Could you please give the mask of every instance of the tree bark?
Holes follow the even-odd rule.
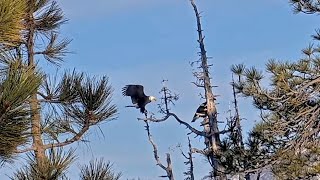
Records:
[[[45,150],[43,146],[43,143],[41,135],[41,122],[40,109],[40,105],[37,96],[36,92],[35,94],[31,96],[30,103],[31,113],[31,130],[33,141],[33,145],[36,159],[38,163],[44,162],[45,157],[46,158],[45,154]],[[27,38],[27,43],[28,63],[28,67],[33,69],[34,71],[35,69],[34,56],[34,52],[35,30],[35,24],[34,15],[33,17],[35,3],[34,0],[29,0],[28,15],[27,27],[26,27],[28,31]]]
[[[194,10],[196,17],[197,21],[198,41],[200,47],[201,61],[201,67],[203,71],[203,78],[205,94],[205,97],[207,101],[207,110],[209,121],[211,131],[210,144],[212,152],[210,156],[213,168],[213,171],[215,179],[226,179],[226,177],[224,173],[224,168],[221,164],[218,157],[219,157],[221,144],[220,137],[219,129],[218,128],[217,111],[215,102],[215,98],[212,91],[211,86],[209,71],[206,52],[204,42],[204,37],[202,33],[201,21],[200,20],[200,15],[197,8],[195,3],[194,0],[190,0]]]

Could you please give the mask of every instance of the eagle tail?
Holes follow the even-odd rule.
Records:
[[[195,114],[191,122],[194,122],[200,117],[196,115],[198,114]]]

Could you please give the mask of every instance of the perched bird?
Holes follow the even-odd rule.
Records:
[[[145,106],[149,103],[153,101],[156,101],[156,98],[153,96],[146,96],[144,93],[144,87],[141,85],[126,85],[126,86],[122,88],[122,92],[123,96],[130,96],[133,104],[133,106],[126,106],[129,107],[136,107],[138,110],[140,107],[140,111],[141,113],[145,113],[147,112],[145,108]]]
[[[198,108],[197,107],[196,113],[195,113],[192,121],[190,122],[195,122],[197,119],[201,117],[204,118],[207,116],[207,102],[202,103]]]

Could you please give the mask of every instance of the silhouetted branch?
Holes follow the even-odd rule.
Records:
[[[236,144],[243,149],[244,148],[244,144],[242,134],[242,132],[240,120],[241,120],[240,117],[238,105],[237,97],[235,89],[233,74],[232,75],[232,86],[234,102],[235,116],[235,121],[232,129],[236,128]]]
[[[166,120],[170,117],[172,116],[181,124],[185,125],[189,130],[197,135],[203,136],[205,137],[209,136],[205,133],[206,132],[200,131],[194,128],[189,124],[181,120],[176,114],[169,112],[165,117],[160,119],[156,119],[152,117],[148,118],[138,118],[138,120],[141,120],[155,122],[162,122]]]
[[[182,120],[175,114],[170,112],[169,106],[170,102],[172,105],[173,101],[179,100],[177,95],[172,95],[170,90],[164,85],[165,86],[161,89],[160,93],[163,93],[162,102],[163,103],[159,105],[160,111],[161,112],[165,114],[165,115],[163,118],[159,119],[156,118],[151,115],[148,119],[148,117],[144,118],[138,118],[138,120],[141,120],[153,122],[161,122],[165,121],[171,117],[171,116],[175,118],[179,123],[185,125],[189,130],[197,135],[203,136],[205,137],[210,136],[203,132],[196,129],[186,122]],[[162,108],[163,104],[166,107]],[[164,81],[163,82],[164,84]]]
[[[204,86],[204,85],[194,82],[192,82],[195,86],[203,88]]]
[[[188,155],[185,155],[181,149],[182,156],[183,155],[187,160],[188,161],[184,162],[185,165],[189,165],[188,171],[183,173],[185,174],[184,175],[188,177],[184,179],[187,180],[194,180],[194,168],[192,152],[192,147],[191,142],[189,136],[188,138],[188,146],[189,148]]]
[[[84,134],[89,130],[90,126],[89,124],[85,125],[84,125],[77,134],[75,134],[72,138],[68,139],[64,140],[66,141],[61,142],[46,144],[42,147],[45,149],[49,149],[55,147],[62,147],[73,143],[74,142],[79,141]],[[30,151],[35,149],[34,147],[30,147],[28,148],[14,151],[17,153],[22,153]]]
[[[208,58],[206,52],[204,41],[203,31],[201,25],[201,19],[200,14],[194,1],[195,0],[190,0],[192,6],[196,17],[198,37],[198,41],[200,50],[201,66],[201,72],[202,76],[200,80],[204,86],[205,96],[207,104],[207,110],[208,122],[210,126],[210,132],[211,136],[208,139],[210,143],[207,143],[208,149],[212,149],[212,153],[209,155],[213,170],[213,174],[216,179],[226,179],[224,172],[224,168],[221,163],[218,157],[221,152],[220,131],[219,133],[217,114],[216,104],[215,100],[215,96],[212,91],[212,86],[210,81],[211,79],[209,71],[210,64],[208,64]]]
[[[158,150],[156,145],[152,138],[152,134],[151,136],[149,125],[147,121],[145,121],[146,126],[145,126],[148,136],[149,141],[152,145],[153,149],[154,157],[156,161],[158,166],[162,168],[162,169],[166,171],[167,175],[163,176],[159,176],[162,177],[168,177],[169,180],[174,180],[172,166],[170,155],[169,153],[165,154],[167,155],[167,167],[162,164],[158,155]]]
[[[320,14],[320,4],[318,0],[290,0],[290,2],[292,5],[294,9],[294,12],[297,13],[301,12],[307,14]]]

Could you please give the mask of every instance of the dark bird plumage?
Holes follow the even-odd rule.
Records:
[[[204,118],[207,116],[207,102],[202,103],[198,108],[197,107],[196,113],[195,113],[192,121],[190,122],[195,122],[197,119],[201,117]]]
[[[139,108],[141,113],[146,113],[146,111],[145,106],[149,103],[153,101],[156,101],[156,98],[153,96],[148,96],[144,94],[144,87],[141,85],[126,85],[126,86],[122,88],[122,92],[123,96],[130,96],[134,107]]]

